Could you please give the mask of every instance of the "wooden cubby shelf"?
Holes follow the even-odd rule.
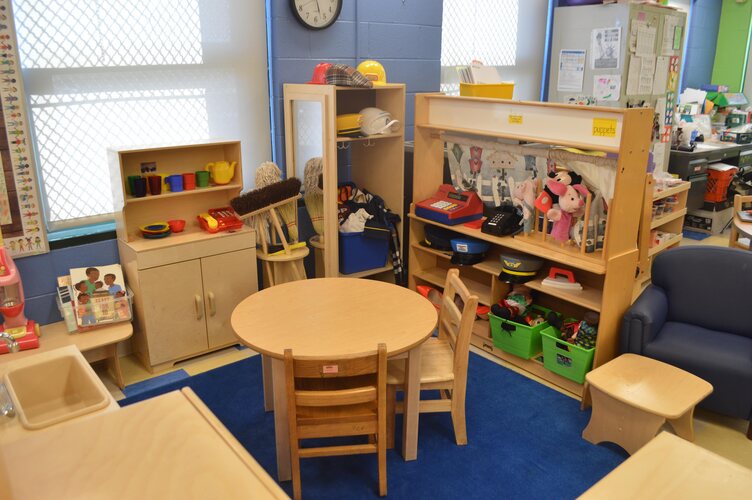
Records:
[[[159,200],[185,196],[193,196],[220,191],[231,190],[237,191],[242,190],[243,185],[236,183],[230,183],[232,184],[220,185],[214,185],[207,187],[197,187],[191,190],[185,190],[178,192],[167,192],[157,195],[148,195],[144,197],[136,197],[129,195],[126,196],[126,202],[130,204],[132,203],[151,202]]]
[[[593,367],[599,366],[618,356],[618,334],[623,314],[631,304],[635,273],[638,268],[638,227],[643,220],[650,132],[653,118],[651,110],[572,106],[560,104],[449,96],[441,94],[417,94],[412,202],[417,203],[434,195],[438,186],[444,182],[445,131],[474,136],[477,140],[504,139],[503,144],[536,142],[536,156],[547,155],[546,145],[614,153],[618,156],[609,164],[600,163],[598,168],[613,168],[616,173],[612,198],[610,202],[602,249],[588,254],[584,245],[560,244],[540,229],[528,235],[497,237],[463,225],[449,226],[416,216],[413,205],[410,210],[409,283],[411,289],[424,282],[443,287],[447,269],[451,268],[449,253],[421,246],[426,225],[437,226],[491,243],[487,259],[474,265],[459,267],[461,278],[472,292],[478,294],[481,303],[490,305],[509,294],[511,285],[497,279],[501,266],[499,255],[510,250],[537,256],[545,261],[539,277],[525,284],[536,293],[535,302],[569,316],[581,318],[588,309],[601,314]],[[583,386],[546,370],[539,357],[527,360],[502,351],[492,344],[489,321],[477,320],[473,328],[472,344],[520,369],[576,395],[582,395]],[[542,285],[542,279],[552,265],[572,270],[584,289],[575,293]],[[671,189],[661,193],[667,196],[680,191]],[[664,219],[669,227],[672,221]]]
[[[677,194],[690,190],[691,183],[687,181],[680,184],[671,188],[665,189],[660,191],[654,192],[652,197],[653,201],[655,201]]]
[[[686,207],[681,209],[674,211],[656,218],[651,221],[650,228],[653,229],[657,228],[668,223],[686,215],[687,211]]]
[[[340,273],[339,277],[352,278],[360,278],[377,275],[382,273],[389,272],[393,272],[393,264],[388,264],[380,268],[371,269],[355,273],[349,274],[344,274]]]
[[[337,136],[337,143],[354,142],[359,142],[376,141],[380,140],[398,138],[402,137],[401,131],[396,133],[382,134],[378,135],[359,137],[355,137]]]
[[[682,235],[683,234],[679,233],[666,240],[658,245],[657,245],[649,249],[648,255],[652,257],[656,254],[670,247],[679,243],[682,239]]]

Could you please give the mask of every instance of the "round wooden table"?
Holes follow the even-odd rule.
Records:
[[[752,250],[752,243],[748,246],[745,246],[738,243],[738,237],[744,237],[749,238],[751,242],[752,242],[752,223],[748,222],[744,222],[740,219],[739,215],[735,213],[734,215],[732,232],[730,236],[731,246],[739,248]]]
[[[407,356],[407,368],[405,392],[405,414],[403,430],[403,456],[407,461],[417,458],[417,445],[420,385],[420,346],[432,334],[437,322],[437,313],[432,304],[414,291],[392,284],[373,280],[345,278],[322,278],[290,282],[265,289],[244,299],[234,310],[231,319],[232,328],[243,343],[264,356],[264,392],[266,409],[271,409],[272,391],[275,416],[275,431],[279,480],[290,479],[290,460],[283,355],[285,349],[290,348],[296,357],[327,357],[363,355],[374,351],[379,343],[386,343],[389,358]]]

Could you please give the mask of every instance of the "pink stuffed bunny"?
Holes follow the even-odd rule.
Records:
[[[569,235],[573,217],[582,215],[585,200],[589,192],[586,187],[581,184],[571,185],[567,185],[560,182],[550,180],[547,184],[554,194],[558,195],[558,207],[551,208],[546,214],[548,219],[554,222],[551,234],[556,240],[563,243],[569,240]]]
[[[535,195],[535,182],[531,179],[527,179],[519,183],[515,183],[514,179],[510,177],[508,183],[512,196],[512,201],[514,205],[520,207],[523,212],[524,233],[528,233],[532,231],[532,217],[534,209]]]

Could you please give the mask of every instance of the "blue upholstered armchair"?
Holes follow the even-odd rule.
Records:
[[[687,246],[666,251],[656,256],[652,268],[652,284],[642,294],[624,316],[621,333],[621,351],[639,354],[665,362],[697,375],[713,385],[715,391],[699,405],[724,415],[751,420],[746,436],[752,440],[752,251],[719,247]]]

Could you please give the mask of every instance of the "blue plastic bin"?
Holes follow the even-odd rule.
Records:
[[[385,239],[364,237],[363,232],[358,233],[339,233],[339,269],[341,274],[351,274],[372,269],[384,267],[386,264],[389,251],[389,240]]]

